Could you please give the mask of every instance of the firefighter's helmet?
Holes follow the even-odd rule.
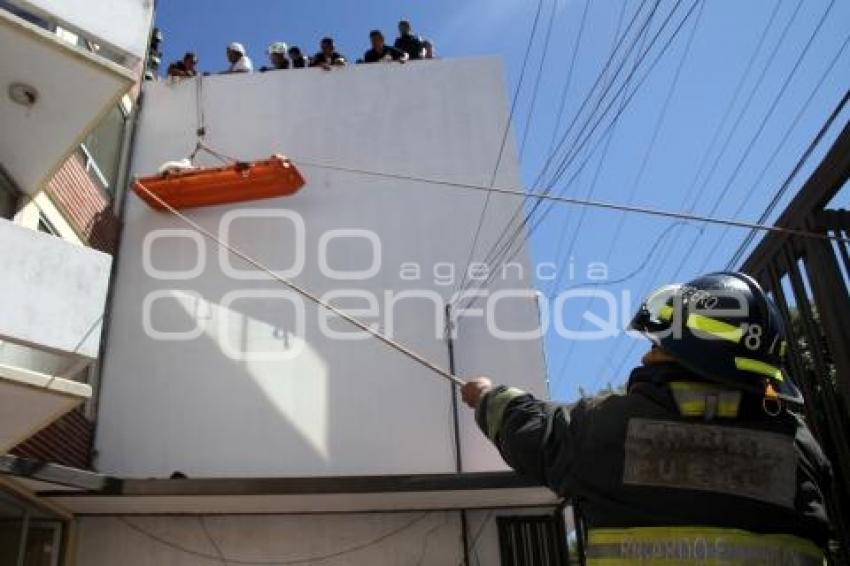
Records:
[[[774,303],[754,278],[742,273],[725,272],[705,275],[683,285],[669,285],[656,290],[646,298],[628,328],[640,332],[685,367],[706,379],[764,395],[774,395],[789,402],[802,403],[802,396],[790,377],[782,368],[786,347],[786,337],[783,321]]]

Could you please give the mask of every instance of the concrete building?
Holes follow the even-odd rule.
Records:
[[[87,385],[67,379],[89,402],[95,449],[90,465],[35,464],[32,453],[2,460],[10,488],[57,515],[65,534],[63,557],[68,565],[189,565],[215,563],[428,564],[499,564],[500,553],[534,551],[558,565],[565,540],[563,513],[554,494],[514,476],[478,430],[469,411],[458,405],[455,388],[438,375],[325,312],[168,213],[155,211],[131,192],[123,202],[119,242],[102,343],[99,328],[106,297],[110,258],[77,243],[62,243],[62,278],[44,275],[37,319],[26,308],[13,319],[20,336],[0,328],[15,344],[43,342],[49,352],[70,352],[99,369]],[[547,396],[538,304],[524,254],[509,267],[472,265],[472,279],[493,268],[499,272],[475,304],[453,295],[461,284],[484,195],[427,180],[487,185],[493,174],[508,119],[500,61],[480,58],[227,76],[146,83],[128,167],[116,166],[113,186],[124,191],[128,179],[155,174],[163,163],[189,156],[202,128],[206,145],[237,160],[257,160],[279,153],[289,156],[305,178],[306,185],[293,196],[184,210],[191,220],[288,279],[381,330],[430,361],[463,376],[484,375]],[[12,274],[46,265],[43,236],[10,224],[2,242],[21,240],[0,283],[33,297]],[[486,251],[509,223],[520,199],[501,196],[491,198],[477,249]],[[50,191],[58,175],[9,170],[16,185],[61,203]],[[86,170],[87,145],[56,152],[46,171]],[[498,164],[496,186],[521,186],[514,149],[510,142]],[[85,22],[116,53],[137,55],[135,70],[147,43],[109,37],[95,22]],[[130,0],[113,14],[149,24],[150,16]],[[47,3],[61,22],[73,18],[74,1]],[[71,340],[92,317],[98,321],[81,346]],[[66,307],[69,286],[90,310]],[[38,375],[54,376],[60,366],[39,364]],[[101,286],[72,283],[97,272]],[[210,155],[199,153],[200,166],[220,165]],[[103,64],[123,77],[127,68],[112,61]],[[130,72],[118,92],[122,97],[133,85]],[[53,333],[45,337],[22,335],[46,327]],[[416,101],[389,94],[416,91]],[[60,216],[70,225],[80,220],[67,211]]]
[[[43,484],[26,478],[31,470],[62,466],[90,468],[102,332],[114,248],[118,232],[117,204],[125,178],[136,86],[146,54],[153,4],[140,1],[104,2],[102,11],[73,1],[0,1],[0,126],[0,296],[4,297],[0,311],[0,469],[6,474],[0,477],[0,564],[55,565],[61,560],[74,525],[71,514],[34,495]]]

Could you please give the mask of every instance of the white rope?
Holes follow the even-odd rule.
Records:
[[[465,385],[465,381],[457,376],[427,360],[422,356],[394,340],[388,336],[337,308],[287,279],[280,276],[270,269],[245,253],[223,241],[164,201],[141,183],[136,181],[136,186],[169,212],[202,235],[235,256],[263,272],[310,301],[328,310],[358,328],[366,332],[397,351],[455,384],[459,386]]]

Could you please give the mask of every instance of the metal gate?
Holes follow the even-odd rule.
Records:
[[[834,481],[833,492],[829,495],[829,512],[841,545],[839,552],[843,563],[850,564],[850,297],[847,292],[850,279],[850,246],[846,243],[771,231],[743,263],[742,270],[756,277],[775,299],[790,333],[788,367],[805,395],[807,421],[833,464]],[[823,160],[777,220],[777,226],[850,238],[850,211],[828,209],[829,203],[847,183],[850,172],[850,124],[846,124]]]

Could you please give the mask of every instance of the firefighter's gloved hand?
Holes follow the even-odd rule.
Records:
[[[463,402],[473,409],[477,408],[483,396],[491,389],[492,385],[491,380],[485,377],[479,377],[469,380],[461,389],[461,393]]]

